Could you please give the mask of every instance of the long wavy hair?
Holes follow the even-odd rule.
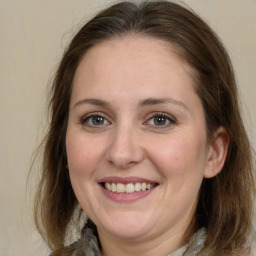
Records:
[[[79,206],[71,185],[68,172],[65,140],[69,111],[69,105],[74,74],[82,58],[89,49],[101,42],[114,37],[124,36],[131,33],[164,40],[177,48],[183,59],[194,69],[194,86],[203,106],[206,121],[208,140],[219,126],[225,127],[230,139],[227,157],[223,169],[216,177],[209,179],[204,179],[200,191],[199,199],[195,217],[195,221],[198,228],[203,226],[207,228],[207,236],[204,249],[199,255],[207,254],[217,256],[232,255],[241,251],[246,244],[251,231],[254,189],[252,149],[244,127],[239,108],[237,88],[233,70],[228,54],[218,38],[208,25],[191,10],[178,4],[166,1],[146,1],[139,4],[128,2],[123,2],[115,4],[102,11],[83,26],[75,36],[66,50],[60,63],[53,82],[49,103],[50,125],[43,144],[43,158],[41,170],[41,177],[35,199],[35,208],[34,215],[37,228],[51,249],[55,251],[55,255],[65,255],[65,243],[71,223],[79,223],[81,214],[74,215]]]

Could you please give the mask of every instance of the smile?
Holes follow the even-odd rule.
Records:
[[[157,184],[148,183],[144,182],[128,183],[129,184],[118,183],[114,183],[106,182],[102,185],[104,186],[106,190],[116,193],[131,193],[138,192],[142,191],[149,190],[155,187]]]
[[[105,196],[113,201],[121,203],[131,203],[140,199],[144,198],[148,196],[160,185],[158,182],[140,177],[125,177],[109,176],[98,180],[98,184],[99,184],[102,191]]]

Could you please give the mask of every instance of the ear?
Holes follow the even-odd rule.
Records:
[[[224,165],[228,150],[229,142],[229,136],[225,128],[223,127],[219,127],[215,132],[211,141],[209,145],[207,157],[207,161],[205,170],[204,175],[205,178],[211,178],[215,176],[219,173],[220,173]]]

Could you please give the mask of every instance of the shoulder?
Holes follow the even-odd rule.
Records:
[[[249,256],[256,256],[256,235],[255,230],[253,230],[250,237],[248,244],[250,248],[248,255]]]
[[[51,253],[49,256],[58,256],[56,255],[61,256],[78,256],[77,252],[77,248],[79,247],[80,240],[77,241],[68,246],[63,249],[60,249]]]
[[[63,256],[101,256],[100,244],[99,241],[96,228],[92,225],[90,221],[89,220],[82,230],[80,239],[69,246],[65,248],[65,252],[63,252]],[[54,255],[55,254],[51,255],[54,256]]]
[[[82,230],[80,239],[70,245],[64,249],[63,254],[58,254],[56,255],[71,256],[101,256],[100,244],[99,241],[96,226],[92,223],[90,219],[88,219],[86,224],[85,225]],[[55,256],[54,252],[53,254],[49,256]]]
[[[248,256],[256,256],[256,237],[254,237],[251,243],[250,252]]]

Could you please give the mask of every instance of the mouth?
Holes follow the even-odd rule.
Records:
[[[150,180],[139,177],[121,177],[113,176],[111,177],[106,177],[98,181],[98,183],[100,186],[104,195],[111,200],[120,203],[131,203],[149,196],[160,184],[155,181]]]
[[[124,195],[125,193],[128,194],[135,193],[143,191],[150,190],[154,188],[159,185],[157,183],[145,182],[124,183],[118,182],[119,183],[112,182],[104,182],[100,183],[102,187],[108,191],[119,194],[123,193]]]

